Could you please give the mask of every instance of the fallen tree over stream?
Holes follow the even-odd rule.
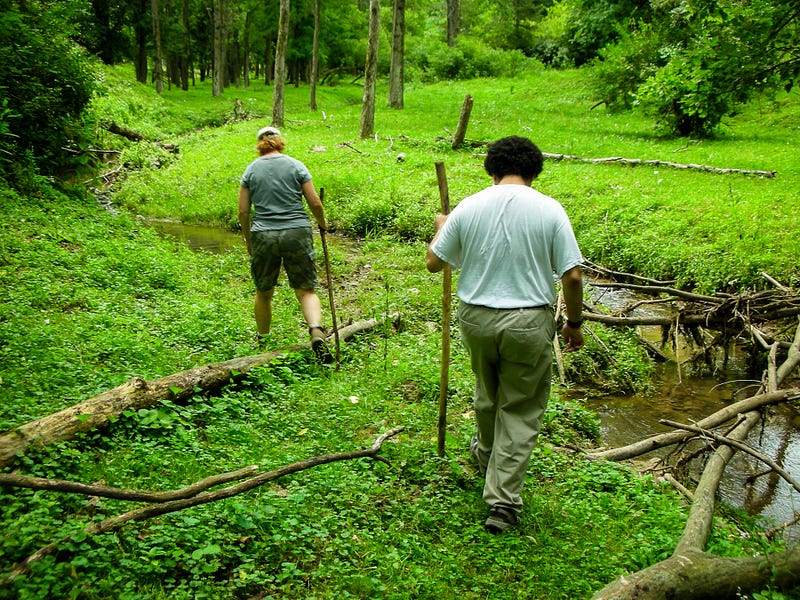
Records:
[[[721,295],[701,296],[655,285],[609,284],[661,296],[667,294],[674,305],[680,305],[676,314],[663,318],[638,318],[628,316],[630,307],[611,317],[594,309],[586,319],[611,325],[658,325],[676,332],[681,326],[690,331],[692,327],[718,328],[717,345],[745,333],[758,342],[770,356],[758,393],[691,424],[661,421],[677,431],[657,435],[622,448],[599,450],[587,454],[590,459],[619,461],[634,459],[659,448],[678,446],[669,455],[656,461],[648,470],[671,482],[691,500],[691,507],[683,533],[671,557],[636,573],[621,576],[594,595],[593,600],[740,598],[742,593],[755,592],[769,587],[782,589],[800,586],[800,547],[796,546],[780,554],[748,558],[723,558],[704,552],[710,534],[719,484],[727,465],[737,450],[743,450],[767,464],[768,469],[761,474],[778,473],[800,494],[800,485],[775,462],[743,443],[750,431],[763,421],[762,410],[774,404],[800,401],[800,387],[781,388],[800,364],[800,324],[796,320],[793,342],[782,341],[762,330],[760,326],[800,314],[800,298],[791,290],[782,286],[776,291],[740,296]],[[690,492],[678,482],[680,470],[690,461],[708,455],[695,491]],[[689,450],[686,445],[691,441],[701,441],[702,447]],[[724,433],[715,433],[712,428],[728,426]],[[784,528],[800,520],[799,513]],[[776,357],[785,356],[780,364]]]

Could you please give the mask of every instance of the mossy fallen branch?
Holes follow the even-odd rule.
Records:
[[[241,379],[253,368],[264,365],[283,355],[308,348],[310,342],[268,353],[236,358],[195,368],[150,381],[135,377],[119,386],[64,410],[20,426],[0,436],[0,467],[11,465],[17,455],[33,445],[44,446],[56,442],[70,439],[77,434],[107,426],[111,419],[130,409],[148,408],[161,400],[178,400],[186,398],[200,390],[212,390]],[[338,332],[341,340],[374,328],[387,320],[397,321],[398,315],[391,315],[386,318],[361,321],[342,328]]]

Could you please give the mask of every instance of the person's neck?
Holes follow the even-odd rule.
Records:
[[[518,185],[525,185],[529,186],[531,182],[524,179],[521,175],[509,174],[500,178],[496,176],[492,177],[495,185],[507,185],[511,184]]]

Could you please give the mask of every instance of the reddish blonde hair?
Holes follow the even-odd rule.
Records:
[[[256,149],[260,156],[262,156],[271,152],[276,151],[282,153],[285,149],[286,144],[282,137],[278,136],[265,136],[258,140],[256,145]]]

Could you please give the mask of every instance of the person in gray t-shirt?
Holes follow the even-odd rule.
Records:
[[[313,349],[318,356],[325,353],[325,335],[321,323],[321,303],[316,293],[317,275],[311,224],[302,202],[304,197],[320,229],[327,228],[322,202],[313,185],[311,174],[302,162],[284,154],[285,142],[275,127],[265,127],[257,132],[257,150],[260,156],[248,166],[241,177],[238,206],[238,217],[251,259],[251,274],[256,288],[254,306],[259,342],[269,333],[272,319],[272,300],[280,269],[282,264],[308,324]]]

